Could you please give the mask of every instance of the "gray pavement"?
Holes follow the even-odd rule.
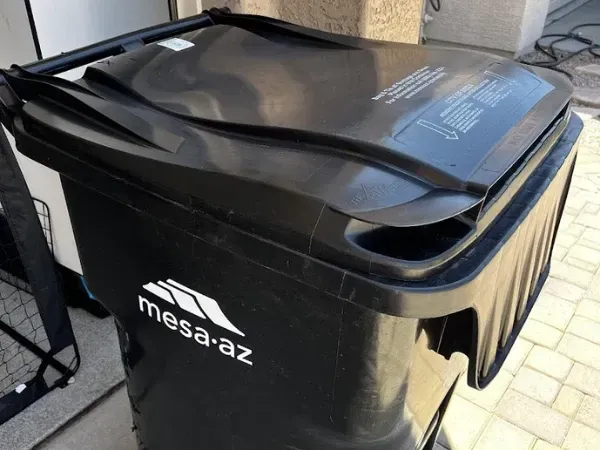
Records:
[[[107,397],[87,413],[77,419],[61,432],[38,447],[36,447],[40,450],[137,450],[135,435],[132,429],[132,421],[128,398],[123,385],[116,391]]]
[[[443,428],[445,435],[440,441],[441,446],[450,450],[595,450],[600,449],[600,121],[597,110],[586,109],[581,112],[585,122],[585,129],[580,142],[579,154],[571,188],[553,255],[551,274],[521,334],[497,378],[484,391],[475,391],[462,382],[457,391],[457,395],[452,401]]]
[[[74,378],[74,382],[63,389],[56,389],[40,399],[0,427],[0,450],[28,450],[64,426],[104,396],[114,388],[123,382],[124,376],[114,323],[111,318],[99,319],[84,311],[71,309],[69,313],[80,350],[82,359],[81,367]],[[110,445],[102,448],[109,449],[115,448]]]

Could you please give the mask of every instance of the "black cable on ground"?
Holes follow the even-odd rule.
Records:
[[[533,62],[520,60],[521,63],[534,66],[546,68],[560,72],[572,78],[571,74],[560,68],[558,66],[568,60],[582,53],[588,52],[595,57],[600,58],[600,44],[584,36],[577,30],[587,27],[600,27],[600,23],[585,23],[572,28],[567,34],[551,34],[545,35],[536,41],[535,45],[535,49],[550,58],[545,61],[539,61]],[[567,52],[561,51],[562,55],[557,54],[555,45],[568,40],[573,40],[580,43],[585,44],[585,47],[575,52]],[[551,42],[545,45],[541,42],[551,38],[555,38]]]
[[[432,8],[435,12],[440,12],[441,8],[441,0],[430,0],[430,4]]]

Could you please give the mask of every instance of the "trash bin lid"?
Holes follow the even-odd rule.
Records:
[[[65,149],[76,149],[65,141],[72,138],[90,145],[76,145],[78,157],[101,163],[131,178],[193,197],[203,207],[237,225],[310,254],[319,253],[370,272],[373,259],[384,258],[395,268],[385,275],[420,279],[449,261],[478,236],[496,218],[541,159],[544,140],[555,131],[571,95],[571,86],[558,74],[523,67],[511,61],[477,52],[352,39],[352,45],[317,43],[294,36],[255,33],[235,26],[218,25],[132,51],[89,67],[78,88],[55,86],[68,100],[69,112],[41,99],[27,103],[23,113],[59,130]],[[412,251],[386,254],[389,242],[400,239]]]

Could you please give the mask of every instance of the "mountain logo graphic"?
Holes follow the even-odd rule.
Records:
[[[202,319],[208,320],[221,327],[245,338],[245,334],[236,327],[230,321],[225,315],[216,301],[206,296],[168,278],[167,281],[159,281],[156,283],[151,282],[143,286],[144,289],[165,301],[182,309]]]

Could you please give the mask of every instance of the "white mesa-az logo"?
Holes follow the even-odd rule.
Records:
[[[205,319],[222,328],[245,338],[245,334],[236,327],[231,322],[225,315],[216,301],[173,280],[169,279],[165,282],[161,281],[148,283],[143,288],[166,302],[201,319]],[[163,324],[173,331],[178,331],[184,337],[189,339],[193,338],[197,343],[206,347],[217,347],[221,353],[249,365],[253,364],[249,358],[252,354],[252,350],[237,344],[224,337],[211,336],[204,328],[196,326],[192,328],[192,324],[188,320],[178,318],[171,311],[161,310],[159,306],[139,295],[139,305],[140,311],[145,313],[150,317]]]

